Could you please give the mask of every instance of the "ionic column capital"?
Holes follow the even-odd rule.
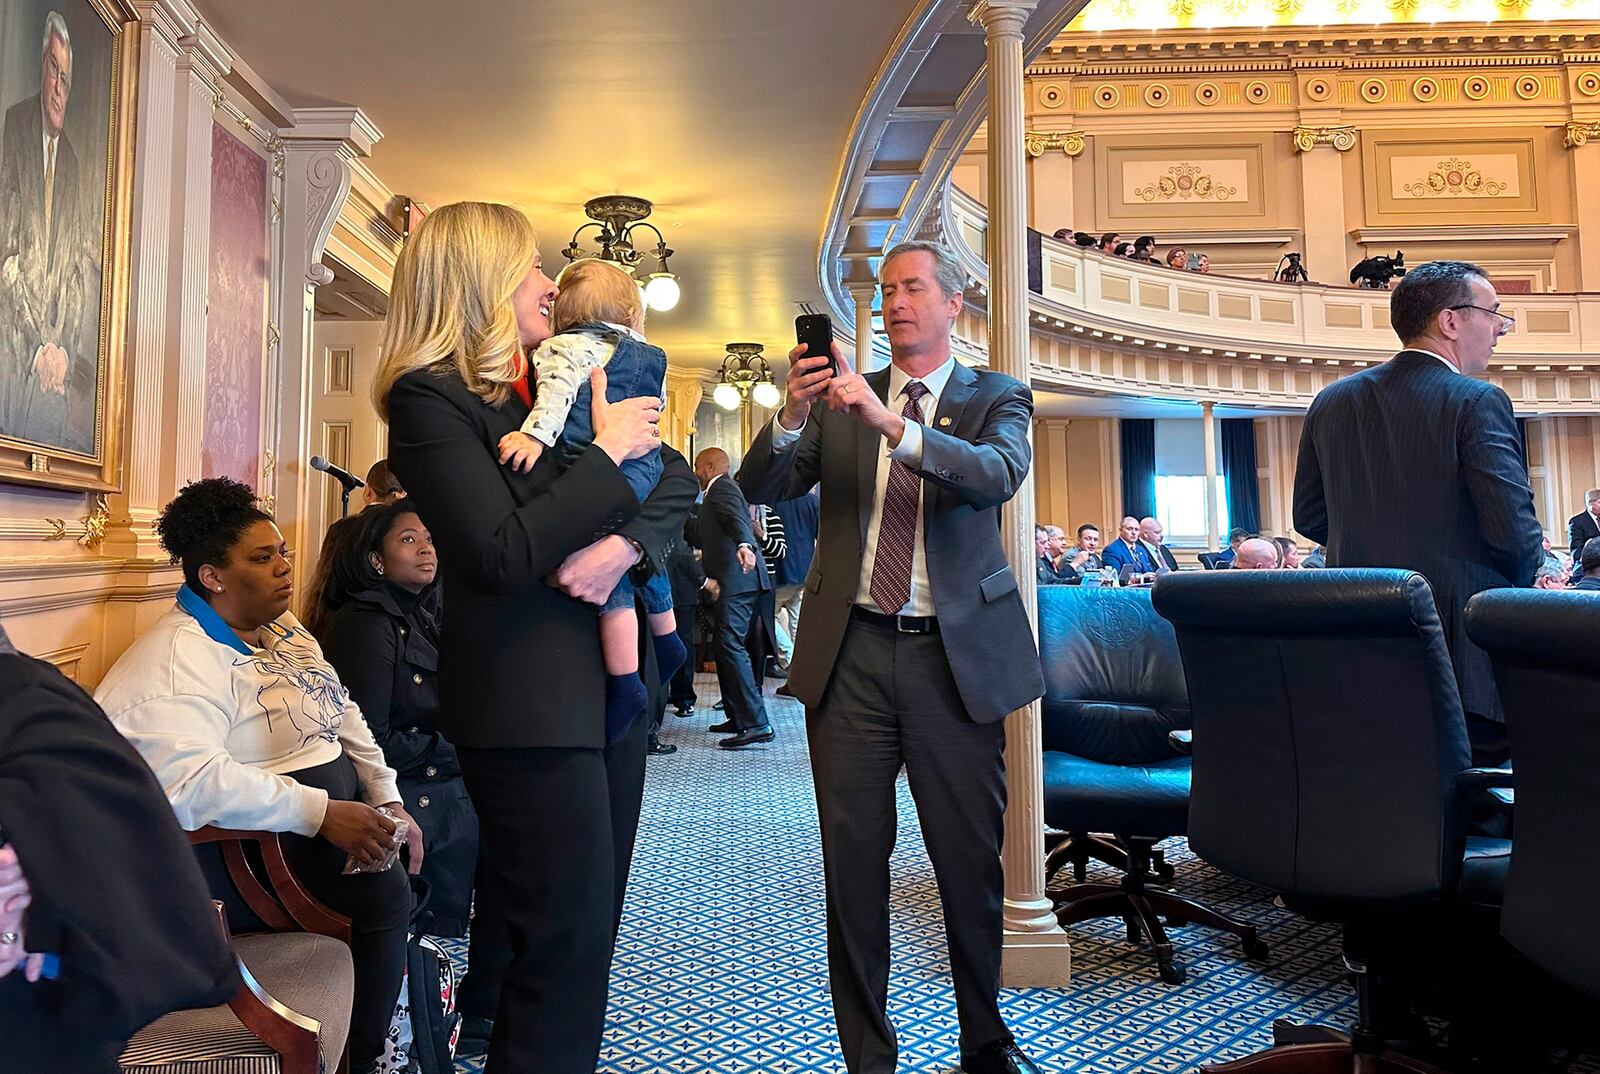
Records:
[[[1600,141],[1600,120],[1580,122],[1568,122],[1565,126],[1564,147],[1571,149],[1576,149],[1588,143],[1591,138]]]
[[[1024,150],[1030,158],[1039,158],[1049,151],[1059,150],[1069,157],[1076,157],[1082,154],[1086,147],[1086,136],[1083,130],[1074,131],[1024,132]]]
[[[1330,146],[1339,152],[1347,152],[1357,144],[1357,128],[1352,125],[1317,126],[1297,125],[1292,132],[1293,143],[1296,150],[1303,153],[1311,152],[1316,146],[1325,145]]]

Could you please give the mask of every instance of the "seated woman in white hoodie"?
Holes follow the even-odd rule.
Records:
[[[154,771],[185,830],[217,827],[281,832],[289,861],[313,895],[352,920],[355,996],[349,1036],[352,1074],[373,1070],[381,1055],[402,977],[411,898],[401,869],[343,874],[347,859],[368,867],[382,864],[394,851],[396,825],[379,807],[408,822],[407,859],[412,873],[422,865],[420,830],[404,812],[394,773],[315,639],[287,612],[293,590],[283,537],[247,487],[226,477],[192,482],[165,508],[156,526],[163,546],[182,566],[185,580],[174,606],[135,642],[105,677],[95,698]],[[230,891],[218,890],[238,928],[254,924]]]

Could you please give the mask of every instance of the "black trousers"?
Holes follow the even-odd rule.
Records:
[[[348,854],[326,840],[285,833],[281,837],[286,859],[311,895],[351,920],[355,990],[348,1036],[352,1074],[371,1069],[383,1054],[405,967],[405,949],[412,899],[403,860],[386,872],[341,875]],[[204,845],[195,848],[214,897],[225,904],[230,929],[238,932],[265,931],[265,925],[249,910],[228,878],[218,846]],[[361,801],[358,779],[352,762],[342,754],[336,761],[290,774],[298,783],[327,790],[331,800]]]
[[[1000,855],[1006,794],[1003,722],[976,724],[965,715],[939,635],[912,635],[860,621],[851,621],[821,706],[807,711],[807,728],[820,820],[824,860],[830,984],[841,1047],[850,1074],[894,1074],[898,1046],[885,1010],[889,967],[889,858],[896,839],[896,777],[904,765],[941,896],[964,1058],[991,1042],[1011,1038],[999,1014],[1003,881]]]
[[[464,776],[478,812],[483,843],[478,876],[480,899],[497,908],[505,943],[497,960],[487,951],[471,973],[478,976],[471,1008],[463,985],[462,1012],[478,1014],[491,993],[494,1024],[486,1070],[490,1073],[593,1074],[601,1045],[611,956],[622,909],[643,794],[645,747],[650,721],[640,718],[620,740],[603,749],[556,748],[502,749],[458,748]],[[477,957],[478,924],[475,920],[473,957]]]
[[[678,636],[688,654],[683,664],[674,674],[670,683],[669,699],[672,705],[692,708],[697,700],[694,685],[694,675],[697,669],[698,660],[696,627],[698,606],[690,604],[675,609]]]
[[[726,714],[737,729],[755,728],[768,722],[758,678],[754,672],[747,641],[761,593],[752,591],[733,594],[722,593],[715,606],[713,643],[718,680]]]
[[[746,646],[749,653],[754,680],[759,686],[764,682],[767,663],[776,651],[776,628],[775,621],[776,605],[775,592],[769,589],[758,594],[746,640]]]

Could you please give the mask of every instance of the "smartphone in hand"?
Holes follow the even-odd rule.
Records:
[[[805,345],[807,349],[801,358],[820,356],[829,357],[828,368],[831,375],[837,376],[839,372],[837,364],[832,355],[833,333],[831,319],[825,314],[801,314],[795,321],[797,343]]]

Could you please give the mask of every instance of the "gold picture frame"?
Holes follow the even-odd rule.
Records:
[[[76,306],[48,294],[43,304],[21,299],[28,254],[19,254],[19,198],[7,197],[7,146],[0,143],[0,198],[12,202],[11,210],[0,209],[0,481],[73,490],[120,491],[125,440],[125,383],[140,35],[136,11],[122,0],[16,0],[9,4],[14,30],[32,23],[36,35],[9,33],[0,65],[39,63],[40,96],[0,100],[11,145],[28,144],[38,150],[39,121],[25,137],[10,138],[12,122],[42,108],[45,124],[50,123],[50,103],[41,104],[52,81],[52,42],[49,17],[61,17],[70,28],[64,96],[67,122],[59,126],[50,174],[57,178],[50,190],[60,192],[68,160],[83,189],[73,206],[83,268],[74,281],[81,289]],[[8,404],[23,397],[16,385],[40,371],[39,359],[26,360],[42,319],[53,333],[77,332],[70,346],[62,334],[59,354],[77,350],[53,387],[32,389],[59,409],[59,435],[40,431],[48,422],[19,421]],[[54,287],[58,238],[67,229],[46,210],[43,231],[48,235],[44,289]],[[94,118],[89,137],[83,137],[85,119],[71,113],[78,106]],[[39,304],[58,309],[54,323],[38,316]],[[82,280],[86,276],[98,285],[98,295]],[[61,309],[81,312],[75,322]],[[94,340],[91,368],[87,342]],[[103,184],[98,183],[103,150]]]

